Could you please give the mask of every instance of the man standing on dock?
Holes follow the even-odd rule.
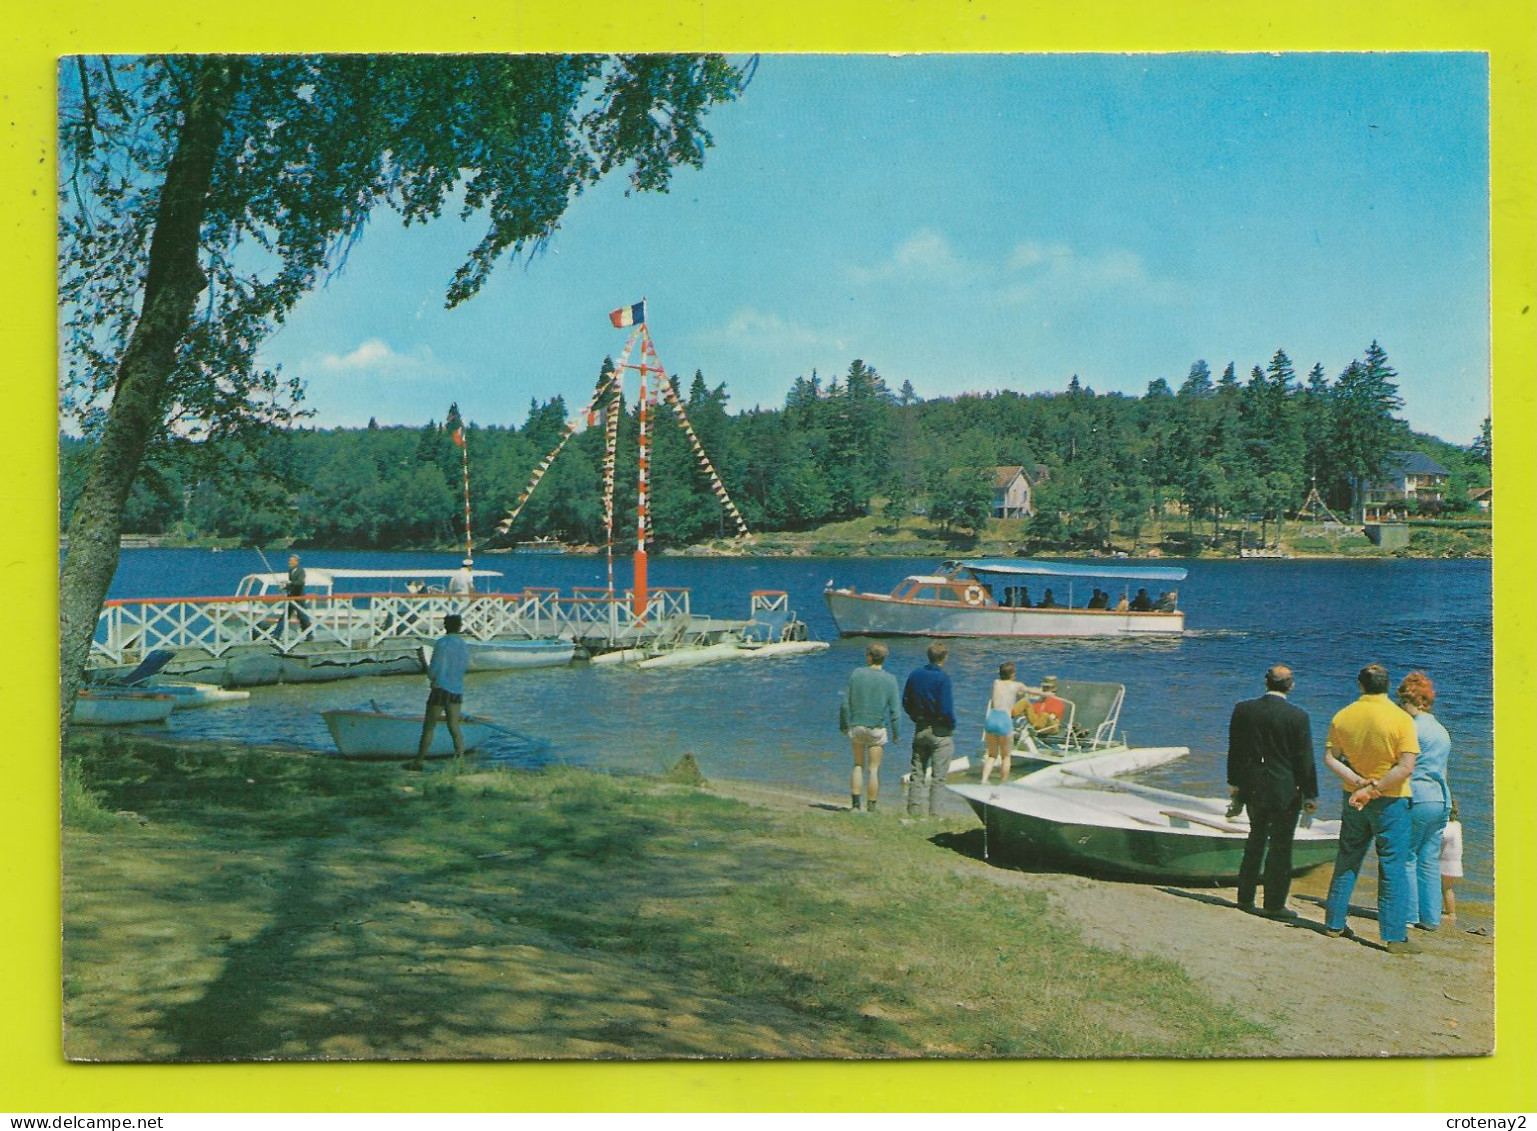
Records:
[[[468,596],[474,593],[473,559],[467,558],[463,560],[461,568],[453,573],[448,582],[448,589],[451,594]]]
[[[1232,815],[1242,806],[1248,806],[1250,828],[1239,872],[1237,899],[1240,909],[1254,914],[1256,890],[1263,866],[1264,903],[1260,915],[1279,921],[1296,917],[1286,904],[1291,882],[1293,841],[1301,811],[1316,811],[1318,789],[1308,713],[1286,700],[1295,683],[1292,671],[1279,663],[1265,672],[1265,695],[1235,705],[1229,727],[1227,774],[1233,798]]]
[[[955,728],[952,683],[943,666],[948,656],[948,646],[942,641],[936,641],[927,648],[928,663],[910,674],[904,688],[902,703],[915,728],[913,741],[907,807],[908,816],[933,815],[939,787],[945,782],[954,753],[953,735]]]
[[[445,634],[432,645],[432,657],[428,669],[430,688],[416,759],[404,764],[407,769],[420,770],[429,751],[438,719],[445,719],[451,737],[456,758],[464,755],[464,745],[460,722],[464,677],[469,665],[469,650],[459,633],[463,624],[459,614],[447,614],[444,619]]]
[[[884,746],[898,737],[898,690],[895,677],[882,668],[889,649],[883,643],[873,642],[866,647],[866,666],[851,673],[840,707],[840,730],[850,738],[854,763],[851,775],[851,810],[874,812],[878,799],[878,775]]]
[[[306,572],[301,565],[299,555],[291,555],[288,561],[289,568],[286,589],[287,595],[292,598],[303,598],[306,586]],[[309,632],[311,621],[300,600],[293,600],[288,604],[294,619],[298,620],[301,632]]]

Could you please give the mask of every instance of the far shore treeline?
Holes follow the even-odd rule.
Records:
[[[1231,362],[1215,378],[1206,360],[1195,361],[1176,388],[1160,376],[1139,396],[1097,393],[1073,376],[1063,391],[1028,394],[1004,391],[923,400],[908,381],[894,392],[871,364],[856,359],[842,375],[799,377],[780,408],[730,411],[728,387],[698,373],[677,393],[730,494],[755,532],[792,531],[869,515],[892,521],[917,513],[951,531],[981,531],[992,509],[994,467],[1021,465],[1034,486],[1034,515],[1024,527],[1031,543],[1072,550],[1138,540],[1155,520],[1165,532],[1177,525],[1196,546],[1242,516],[1270,521],[1295,514],[1313,490],[1342,516],[1359,512],[1365,488],[1384,471],[1390,452],[1421,451],[1450,472],[1442,511],[1466,510],[1468,489],[1490,483],[1490,428],[1464,445],[1413,432],[1395,415],[1403,406],[1387,353],[1376,343],[1332,378],[1317,364],[1301,377],[1283,349],[1242,376]],[[602,427],[587,428],[565,447],[506,538],[491,536],[577,408],[558,398],[531,403],[521,425],[464,422],[450,405],[443,421],[416,427],[258,429],[224,441],[163,440],[153,451],[128,501],[122,529],[192,543],[219,540],[387,549],[454,545],[463,538],[462,462],[452,434],[463,426],[471,470],[473,528],[478,546],[547,536],[578,544],[602,543]],[[651,511],[658,545],[680,545],[730,534],[720,506],[671,413],[662,407],[653,442]],[[616,468],[616,537],[631,536],[636,488],[635,406],[625,404]],[[66,524],[83,482],[91,440],[63,436],[60,449],[61,523]]]

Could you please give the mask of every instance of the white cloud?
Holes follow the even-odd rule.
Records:
[[[969,259],[958,253],[942,232],[922,228],[900,241],[886,258],[871,266],[851,266],[845,269],[850,280],[858,284],[894,286],[920,284],[931,293],[947,290],[964,290],[972,298],[991,295],[1006,306],[1053,295],[1072,299],[1116,290],[1144,295],[1160,292],[1140,257],[1130,250],[1113,248],[1087,255],[1067,243],[1025,241],[993,259]]]
[[[1046,298],[1080,299],[1114,293],[1122,298],[1164,299],[1173,297],[1176,287],[1172,281],[1156,280],[1148,271],[1140,256],[1130,250],[1113,248],[1093,254],[1085,254],[1068,245],[1025,242],[1015,246],[1008,257],[996,291],[999,301],[1005,304],[1036,302]]]
[[[355,372],[386,373],[415,372],[432,365],[435,360],[430,346],[422,345],[409,353],[396,352],[384,339],[372,338],[363,342],[346,354],[327,353],[319,356],[315,363],[319,370],[336,373]]]
[[[825,335],[805,326],[788,322],[778,315],[751,308],[739,308],[723,326],[699,335],[703,340],[721,343],[755,351],[790,346],[800,348],[843,348],[842,340],[831,340]]]
[[[947,239],[940,233],[931,229],[919,229],[900,243],[886,259],[871,266],[849,266],[847,272],[852,281],[863,283],[898,282],[921,282],[928,284],[962,281],[976,269],[957,255]]]

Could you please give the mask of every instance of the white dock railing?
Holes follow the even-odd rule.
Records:
[[[652,588],[643,613],[634,612],[632,592],[578,588],[568,597],[553,589],[530,589],[514,594],[361,594],[128,599],[105,602],[90,651],[96,664],[120,664],[141,659],[151,650],[198,651],[217,658],[235,648],[262,647],[287,654],[302,646],[356,650],[430,640],[441,633],[443,616],[455,612],[463,618],[463,633],[476,639],[570,637],[582,642],[616,646],[656,637],[690,620],[690,595],[687,589]]]

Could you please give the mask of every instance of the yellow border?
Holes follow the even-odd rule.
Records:
[[[986,0],[871,5],[860,0],[789,0],[751,5],[693,0],[590,0],[580,5],[462,6],[476,15],[390,0],[367,7],[273,0],[258,6],[173,2],[153,6],[79,2],[10,22],[0,56],[0,223],[5,250],[0,313],[8,377],[3,451],[8,545],[0,570],[14,656],[3,685],[9,723],[0,800],[9,925],[0,934],[7,1007],[0,1011],[0,1104],[16,1112],[320,1111],[797,1110],[1462,1111],[1488,1113],[1537,1110],[1534,910],[1537,788],[1531,771],[1534,523],[1526,496],[1534,477],[1534,184],[1534,48],[1537,26],[1530,1],[1249,0],[1102,0],[1098,3]],[[1496,731],[1515,769],[1497,776],[1500,1014],[1496,1057],[1433,1062],[751,1064],[68,1066],[59,1056],[53,639],[54,545],[53,67],[56,56],[77,51],[214,50],[553,50],[574,48],[763,51],[1105,51],[1468,50],[1489,52],[1492,94],[1493,312],[1497,479],[1505,486],[1497,532]]]

